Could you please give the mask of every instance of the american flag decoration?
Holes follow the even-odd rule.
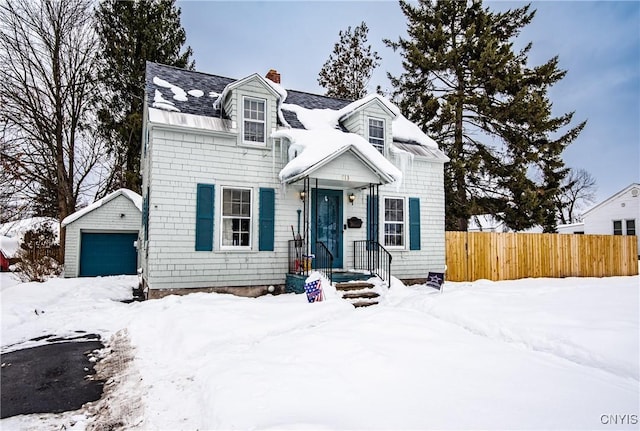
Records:
[[[316,280],[307,281],[305,284],[305,290],[309,303],[318,302],[323,301],[323,293],[321,285],[321,279],[314,279]]]
[[[444,280],[444,273],[429,272],[427,278],[426,285],[442,291]]]

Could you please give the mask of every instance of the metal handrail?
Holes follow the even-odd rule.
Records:
[[[333,262],[334,258],[331,252],[325,244],[321,241],[317,241],[315,249],[316,251],[315,256],[315,260],[314,269],[324,274],[325,277],[329,279],[330,283],[332,283],[333,269]]]
[[[353,268],[357,270],[366,270],[375,275],[391,286],[391,268],[392,256],[381,244],[376,241],[370,240],[359,240],[354,242]]]
[[[319,271],[332,282],[333,270],[333,262],[334,258],[331,252],[323,242],[316,242],[315,255],[307,255],[306,252],[307,249],[305,240],[300,239],[298,240],[288,240],[288,274],[294,274],[308,276],[312,269]]]

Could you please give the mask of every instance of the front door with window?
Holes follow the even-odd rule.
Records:
[[[323,242],[332,254],[334,259],[333,264],[334,268],[343,268],[343,207],[343,192],[339,190],[316,189],[312,200],[311,223],[311,237],[312,241],[311,245],[312,253],[316,254],[316,241]]]

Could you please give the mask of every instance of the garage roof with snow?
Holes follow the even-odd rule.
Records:
[[[142,211],[142,197],[138,194],[128,189],[118,189],[110,194],[79,210],[71,214],[64,219],[61,224],[63,227],[73,222],[92,211],[103,206],[103,205],[121,195],[129,199],[136,207],[140,211]]]

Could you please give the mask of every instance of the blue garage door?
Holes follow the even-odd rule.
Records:
[[[137,251],[134,245],[138,235],[135,233],[81,233],[81,239],[80,276],[98,276],[119,275],[124,274],[131,275],[136,274]]]

